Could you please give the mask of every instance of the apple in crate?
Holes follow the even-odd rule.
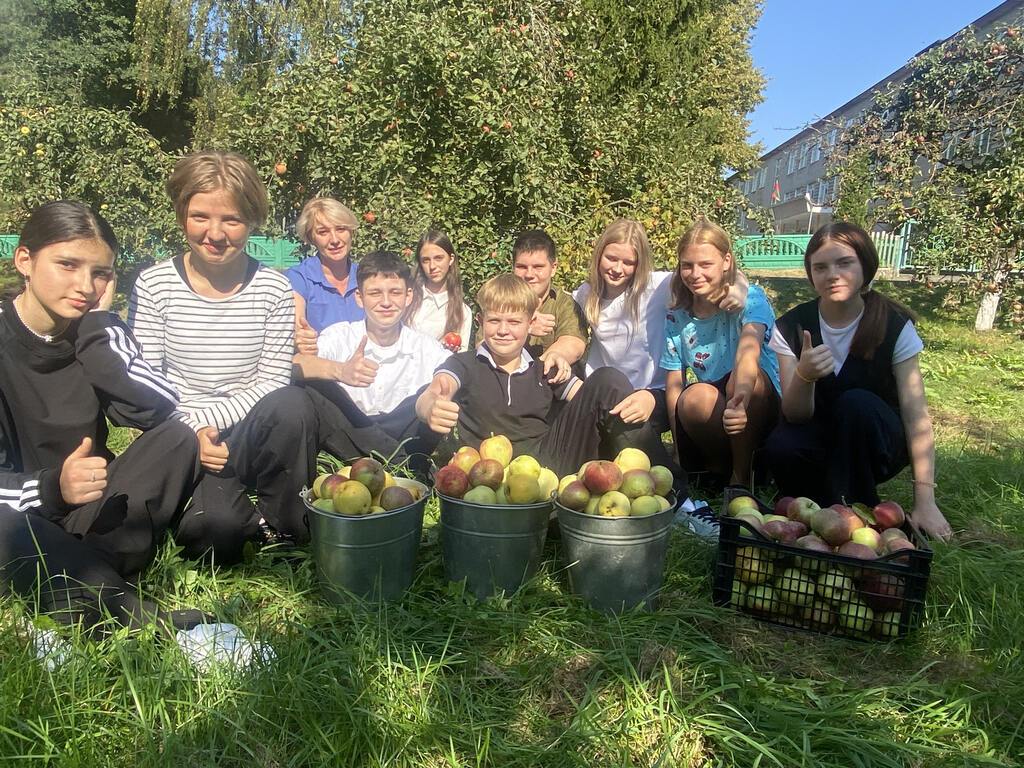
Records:
[[[903,525],[906,519],[904,511],[900,505],[893,501],[883,501],[874,507],[872,511],[876,524],[879,529],[897,528]]]
[[[811,521],[813,514],[821,507],[809,497],[795,497],[790,503],[785,513],[790,519],[797,520],[812,528]]]

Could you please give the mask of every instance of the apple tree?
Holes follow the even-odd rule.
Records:
[[[877,95],[873,105],[842,138],[837,170],[867,168],[874,188],[870,218],[897,227],[910,220],[915,267],[929,271],[952,270],[969,275],[969,284],[980,304],[976,321],[977,330],[992,329],[1001,295],[1020,291],[1024,244],[1024,96],[1024,36],[1018,27],[1008,26],[980,38],[971,28],[929,49],[910,62],[908,77]],[[1009,321],[1020,324],[1020,297],[1010,305]]]

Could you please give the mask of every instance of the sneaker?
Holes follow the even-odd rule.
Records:
[[[682,526],[687,530],[710,543],[714,543],[718,541],[720,527],[717,516],[705,501],[687,498],[679,504],[674,520],[675,523]]]

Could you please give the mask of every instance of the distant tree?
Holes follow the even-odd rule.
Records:
[[[915,266],[936,270],[953,268],[970,271],[980,303],[975,325],[978,330],[992,329],[1001,295],[1020,286],[1024,241],[1024,38],[1019,26],[1008,26],[980,39],[971,28],[913,59],[907,79],[876,96],[874,104],[843,138],[838,169],[845,176],[848,168],[854,175],[865,157],[873,186],[871,218],[897,226],[912,219]]]

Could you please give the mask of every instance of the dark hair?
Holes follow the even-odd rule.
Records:
[[[464,318],[464,297],[458,265],[458,259],[451,241],[445,233],[439,230],[431,229],[424,233],[417,243],[414,253],[416,264],[414,283],[414,297],[405,314],[406,322],[414,316],[422,304],[427,279],[419,260],[423,246],[427,244],[436,245],[454,259],[445,279],[445,286],[448,296],[444,334],[452,332],[460,333]]]
[[[120,252],[120,245],[109,223],[99,214],[80,201],[70,200],[58,200],[41,205],[32,212],[22,229],[19,238],[18,246],[26,248],[31,254],[52,244],[81,239],[94,239],[104,242],[110,249],[116,258]]]
[[[864,282],[860,290],[864,303],[864,313],[851,343],[850,354],[866,360],[872,360],[875,352],[884,339],[890,310],[894,311],[916,321],[916,315],[907,307],[875,291],[871,286],[879,265],[877,250],[869,234],[859,226],[846,222],[833,222],[818,229],[808,243],[804,258],[805,271],[809,281],[813,282],[811,272],[811,259],[814,253],[830,241],[845,245],[855,252],[863,273]]]
[[[540,229],[526,230],[518,236],[513,246],[513,261],[519,254],[541,251],[545,252],[549,261],[554,264],[556,257],[556,247],[552,238],[544,231]]]
[[[357,286],[361,291],[364,284],[370,278],[379,276],[390,277],[396,277],[404,281],[407,287],[412,287],[412,278],[409,266],[397,253],[390,251],[376,251],[365,255],[359,260],[356,276]]]

